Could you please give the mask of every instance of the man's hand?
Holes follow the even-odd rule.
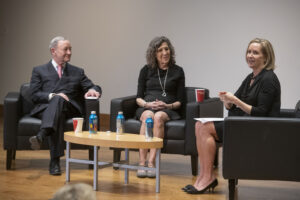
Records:
[[[94,97],[98,98],[102,95],[94,89],[89,89],[89,90],[84,96],[85,98],[90,97]]]
[[[59,94],[55,94],[61,96],[63,98],[67,101],[69,101],[69,100],[68,96],[63,93],[57,93]]]

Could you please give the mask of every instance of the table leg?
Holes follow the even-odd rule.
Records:
[[[161,153],[161,149],[157,149],[156,154],[156,193],[160,193],[160,161],[161,157],[160,159],[161,154],[159,153]]]
[[[126,147],[125,152],[125,158],[126,164],[129,164],[129,151]],[[125,184],[128,184],[129,180],[128,182],[129,175],[128,177],[128,170],[129,172],[128,168],[125,168]]]
[[[96,146],[94,146],[94,158],[93,162],[94,160],[93,166],[94,164],[94,179],[93,188],[94,190],[98,190],[98,147]]]
[[[70,180],[70,165],[69,161],[70,157],[70,143],[68,142],[66,142],[66,182],[69,182]]]

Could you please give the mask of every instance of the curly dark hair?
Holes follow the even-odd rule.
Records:
[[[161,37],[156,37],[153,39],[151,41],[149,45],[146,53],[146,57],[147,63],[150,67],[154,68],[158,67],[158,63],[156,58],[156,54],[157,50],[162,44],[162,43],[166,42],[170,50],[170,60],[168,64],[169,67],[175,64],[176,63],[175,58],[175,51],[173,46],[168,38],[164,36],[159,36]]]

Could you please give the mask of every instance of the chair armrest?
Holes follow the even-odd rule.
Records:
[[[99,115],[100,111],[99,99],[85,99],[84,102],[84,108],[85,112],[84,117],[85,121],[85,125],[83,129],[86,130],[90,129],[89,128],[89,117],[91,113],[91,111],[96,111],[96,114],[98,118],[98,130],[100,130],[100,119]]]
[[[135,115],[136,110],[138,107],[136,103],[136,95],[132,95],[130,96],[123,97],[119,98],[116,98],[111,100],[110,115],[110,130],[112,131],[116,131],[116,118],[119,111],[123,111],[123,116],[124,114],[125,119],[133,118]]]
[[[280,109],[280,117],[289,118],[295,118],[295,113],[296,115],[295,110],[296,109]]]
[[[232,179],[236,178],[245,179],[268,180],[277,180],[300,181],[300,161],[300,147],[299,143],[300,139],[300,119],[294,118],[282,118],[260,117],[226,117],[224,124],[223,160],[223,176],[227,179]]]
[[[223,110],[224,112],[223,102],[218,98],[210,98],[203,101],[204,102],[199,103],[199,116],[197,117],[223,117]]]
[[[16,148],[17,142],[18,122],[20,118],[21,114],[21,100],[20,93],[18,92],[9,92],[6,96],[4,100],[4,120],[3,139],[3,143],[4,149],[7,149]]]

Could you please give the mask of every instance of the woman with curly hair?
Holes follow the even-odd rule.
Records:
[[[175,64],[175,53],[174,48],[168,38],[162,36],[160,37],[155,37],[150,43],[146,53],[146,57],[147,63],[140,71],[138,82],[137,95],[136,102],[139,107],[136,112],[136,116],[142,123],[140,130],[140,135],[145,135],[145,121],[150,115],[154,122],[153,133],[155,137],[164,138],[164,125],[166,121],[181,119],[178,110],[181,106],[184,100],[185,78],[183,69]],[[150,149],[150,151],[147,166],[146,164],[148,149],[140,149],[139,165],[142,166],[154,167],[155,163],[156,149]],[[141,178],[147,177],[154,178],[155,176],[155,171],[139,170],[137,172],[137,176]]]

